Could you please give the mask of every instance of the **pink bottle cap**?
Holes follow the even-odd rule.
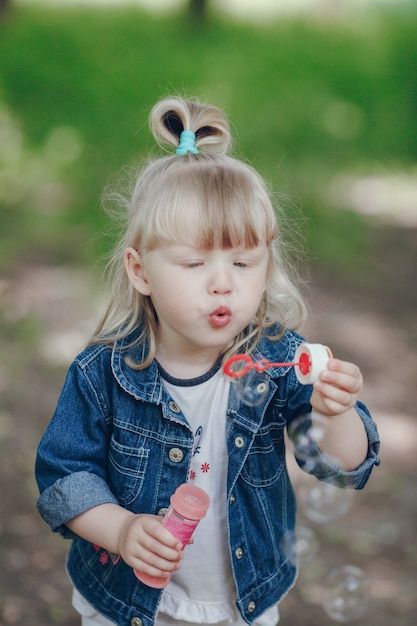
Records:
[[[181,485],[180,485],[170,499],[172,507],[182,516],[188,519],[199,520],[205,516],[209,505],[210,499],[206,492],[197,486],[186,483]]]

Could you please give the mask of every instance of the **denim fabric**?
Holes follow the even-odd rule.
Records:
[[[101,346],[89,347],[78,356],[71,366],[54,415],[39,446],[36,464],[36,475],[41,495],[38,501],[39,512],[53,530],[72,540],[67,563],[68,571],[77,589],[99,612],[120,626],[139,624],[150,626],[154,623],[161,592],[141,584],[124,561],[72,534],[65,525],[67,521],[95,506],[105,503],[117,503],[135,513],[156,514],[168,505],[170,496],[180,484],[187,481],[193,446],[193,434],[184,416],[163,385],[155,362],[142,372],[133,369],[126,363],[126,355],[138,361],[143,348],[128,348],[133,338],[128,337],[112,348]],[[268,395],[260,406],[250,407],[241,402],[231,384],[226,432],[229,461],[227,481],[229,538],[230,557],[237,591],[237,605],[243,617],[249,624],[286,594],[295,581],[296,568],[279,546],[283,534],[294,529],[296,508],[294,495],[285,466],[284,429],[297,417],[310,412],[311,387],[300,385],[292,368],[277,367],[267,370],[270,381]],[[368,458],[354,472],[343,472],[323,457],[316,472],[320,479],[361,489],[367,481],[374,464],[378,464],[379,439],[376,427],[366,408],[358,402],[357,410],[364,424],[369,439]],[[279,342],[263,338],[253,358],[276,362],[291,362],[302,337],[289,330]]]

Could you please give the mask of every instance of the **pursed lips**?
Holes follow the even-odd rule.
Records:
[[[216,328],[220,328],[226,326],[230,321],[232,317],[231,311],[227,306],[221,306],[216,309],[209,315],[209,319],[212,326]]]

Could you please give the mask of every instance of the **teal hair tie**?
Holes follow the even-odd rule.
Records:
[[[185,130],[181,132],[179,145],[176,151],[176,155],[185,155],[189,152],[194,154],[198,154],[199,150],[195,146],[195,134],[193,131]]]

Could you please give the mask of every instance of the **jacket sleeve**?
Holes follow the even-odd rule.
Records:
[[[55,532],[59,532],[65,537],[73,537],[72,533],[64,524],[89,509],[104,503],[117,503],[116,499],[109,488],[106,481],[107,453],[112,421],[110,417],[108,405],[93,372],[82,366],[80,362],[75,361],[70,368],[55,412],[40,442],[37,453],[35,469],[36,478],[41,495],[37,503],[39,513]]]

